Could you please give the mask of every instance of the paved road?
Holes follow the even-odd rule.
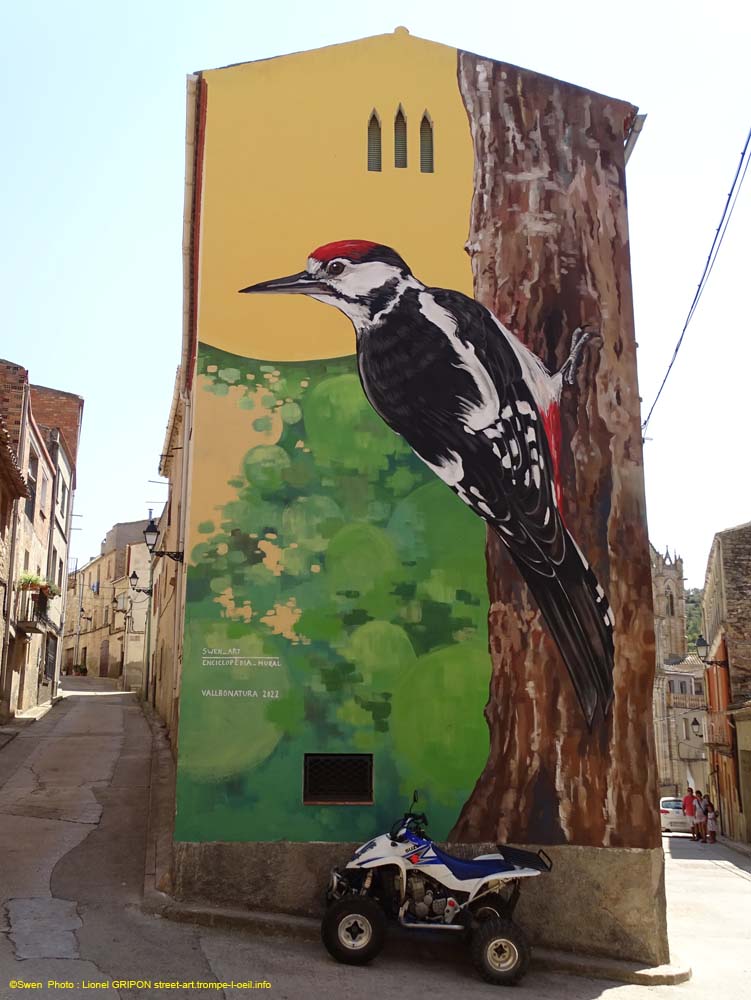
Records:
[[[723,1000],[744,1000],[751,995],[751,858],[725,846],[695,843],[686,835],[671,835],[663,838],[666,862],[666,884],[668,900],[668,925],[672,953],[691,965],[694,972],[692,981],[674,992],[675,997],[708,998],[717,997]]]
[[[337,1000],[341,998],[403,999],[405,992],[416,999],[455,1000],[457,996],[497,997],[506,995],[478,980],[465,957],[435,961],[386,952],[368,969],[346,968],[331,961],[319,945],[177,924],[144,914],[139,907],[143,880],[150,759],[150,732],[134,696],[117,692],[112,681],[70,680],[65,700],[0,750],[0,1000],[18,1000],[21,991],[10,988],[10,981],[41,982],[47,1000],[93,996],[82,984],[136,980],[196,982],[269,981],[268,995],[291,1000]],[[533,1000],[704,1000],[711,997],[738,1000],[748,997],[751,978],[751,861],[724,847],[696,845],[677,835],[666,840],[671,941],[676,955],[692,964],[696,973],[692,982],[674,988],[628,986],[533,970],[512,995]],[[126,984],[97,989],[96,995],[128,997],[247,997],[247,989],[151,989]],[[73,984],[71,988],[47,988],[47,980]]]

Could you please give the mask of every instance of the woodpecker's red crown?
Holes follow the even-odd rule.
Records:
[[[398,268],[405,273],[409,273],[410,269],[402,257],[392,248],[372,241],[351,239],[329,243],[317,248],[309,254],[309,258],[326,266],[333,260],[340,259],[356,264],[379,262]]]
[[[311,252],[310,257],[325,264],[336,258],[343,258],[353,261],[359,261],[368,253],[379,248],[379,244],[371,241],[353,239],[333,242],[323,245]]]

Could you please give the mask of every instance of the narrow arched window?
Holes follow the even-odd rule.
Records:
[[[407,126],[405,117],[400,106],[397,112],[394,123],[394,163],[396,168],[407,168]]]
[[[433,126],[427,112],[423,116],[420,127],[420,166],[421,172],[428,173],[434,172]]]
[[[666,589],[666,606],[667,616],[672,617],[675,615],[674,597],[670,589]]]
[[[367,156],[368,170],[379,172],[382,170],[382,163],[381,124],[377,114],[374,109],[371,115],[368,125],[367,142]]]

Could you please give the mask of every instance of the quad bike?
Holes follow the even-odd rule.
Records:
[[[426,815],[412,811],[417,801],[416,791],[409,811],[393,824],[390,831],[359,847],[344,868],[333,869],[326,891],[326,909],[322,922],[322,941],[332,957],[345,964],[358,965],[367,963],[383,950],[388,918],[411,930],[462,935],[469,941],[473,963],[486,981],[501,985],[515,984],[527,970],[531,950],[524,933],[512,920],[522,880],[552,870],[552,862],[544,850],[534,853],[499,845],[497,854],[486,854],[469,861],[446,854],[425,835]]]

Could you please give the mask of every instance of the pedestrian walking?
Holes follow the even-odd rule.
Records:
[[[708,842],[712,844],[716,843],[717,827],[717,821],[718,815],[714,805],[710,800],[707,806],[706,820],[707,824],[707,832]]]
[[[701,791],[697,790],[695,794],[694,803],[695,828],[697,832],[697,840],[706,843],[706,814],[703,801],[703,797]]]
[[[694,805],[694,791],[692,787],[688,785],[687,793],[682,800],[682,806],[683,814],[689,819],[691,830],[691,836],[693,840],[697,840],[695,824]]]

